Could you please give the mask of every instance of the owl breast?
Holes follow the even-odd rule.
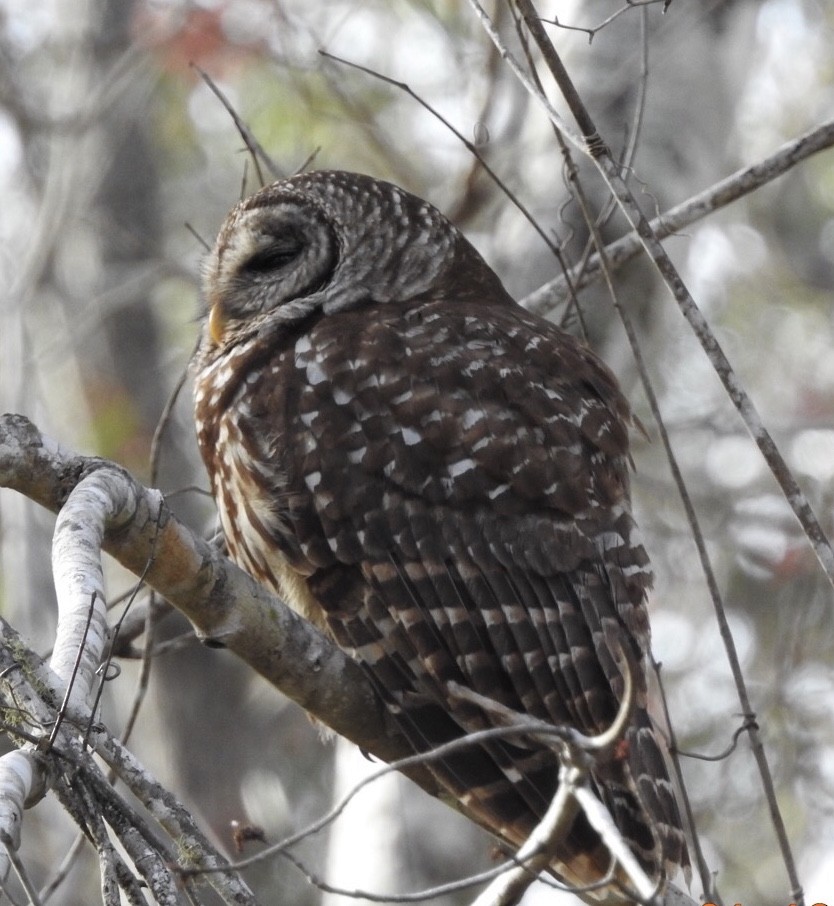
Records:
[[[252,363],[261,357],[256,342],[237,349],[232,361],[223,358],[199,374],[195,388],[195,406],[198,442],[209,467],[213,493],[230,556],[243,569],[274,592],[299,614],[322,629],[327,629],[321,608],[311,595],[306,578],[316,567],[300,555],[287,517],[294,494],[288,483],[287,470],[281,466],[282,453],[286,454],[285,428],[272,412],[266,438],[257,429],[263,420],[256,415],[259,400],[263,402],[263,385],[267,384],[274,390],[290,355],[277,353],[269,363],[256,367]]]

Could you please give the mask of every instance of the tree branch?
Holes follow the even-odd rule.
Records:
[[[11,487],[55,513],[61,509],[76,486],[93,473],[99,473],[91,487],[106,488],[115,500],[110,513],[115,531],[104,536],[103,548],[187,615],[200,639],[210,645],[227,647],[280,690],[329,727],[386,762],[411,754],[411,746],[391,727],[382,704],[362,669],[338,647],[180,522],[167,507],[160,492],[143,488],[128,472],[105,460],[71,453],[44,436],[23,415],[0,416],[0,487]],[[426,770],[416,765],[408,775],[434,796],[439,790]],[[90,526],[75,525],[68,530],[84,534]]]
[[[830,120],[787,142],[771,155],[759,162],[739,170],[705,190],[650,221],[648,226],[659,240],[663,240],[781,176],[799,163],[822,151],[834,147],[834,120]],[[603,261],[601,253],[597,252],[568,271],[545,284],[521,300],[521,304],[528,309],[541,314],[572,297],[572,293],[601,279],[603,275]],[[640,234],[635,230],[609,244],[604,251],[607,265],[613,270],[637,256],[644,248]]]
[[[177,856],[172,845],[161,840],[151,823],[115,791],[88,752],[84,740],[89,739],[94,748],[181,851],[191,853],[206,867],[219,869],[209,880],[225,903],[235,906],[254,906],[254,897],[236,873],[230,872],[226,860],[215,850],[186,809],[143,768],[133,756],[96,721],[88,707],[69,701],[63,725],[56,732],[58,692],[64,682],[26,646],[12,628],[0,618],[0,703],[7,733],[29,744],[0,758],[0,776],[28,761],[21,774],[33,776],[28,789],[6,789],[13,797],[0,813],[0,840],[6,847],[0,859],[0,883],[15,859],[24,807],[32,805],[52,783],[65,808],[89,837],[89,823],[84,817],[82,787],[93,791],[99,812],[143,873],[166,864],[169,877],[176,871]],[[169,884],[161,877],[146,879],[150,887]]]

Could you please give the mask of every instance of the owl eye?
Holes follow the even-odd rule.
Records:
[[[303,243],[300,237],[289,234],[273,237],[269,245],[255,252],[244,264],[244,269],[251,272],[260,273],[278,269],[285,266],[297,258],[303,248]]]

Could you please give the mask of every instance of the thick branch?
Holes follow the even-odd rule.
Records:
[[[188,617],[200,638],[209,644],[227,647],[288,696],[329,727],[386,762],[411,754],[410,746],[389,727],[384,707],[361,668],[321,633],[267,593],[265,589],[192,532],[171,513],[158,491],[146,489],[114,463],[70,453],[46,437],[24,416],[6,415],[0,417],[0,486],[11,487],[55,513],[59,511],[75,487],[91,473],[106,469],[106,480],[117,501],[110,514],[121,528],[105,537],[104,549],[155,589]],[[438,788],[428,772],[417,766],[408,775],[434,796]]]

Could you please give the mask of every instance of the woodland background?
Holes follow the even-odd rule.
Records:
[[[1,0],[0,34],[0,411],[19,411],[69,447],[115,459],[162,490],[184,521],[211,534],[216,525],[194,439],[188,387],[174,405],[153,466],[149,459],[156,425],[196,341],[201,240],[210,243],[227,209],[258,183],[229,115],[191,64],[210,74],[284,173],[294,172],[315,152],[314,166],[361,170],[391,180],[432,201],[465,231],[519,299],[560,272],[550,251],[458,139],[402,89],[319,56],[320,48],[403,82],[457,127],[576,262],[588,239],[549,123],[501,61],[465,2],[241,0],[194,3],[129,0]],[[834,902],[834,612],[830,587],[699,347],[648,263],[641,260],[616,272],[621,298],[638,325],[644,355],[711,553],[776,779],[779,799],[810,902]],[[542,16],[560,18],[549,30],[604,136],[618,156],[633,147],[630,182],[651,217],[768,153],[834,114],[834,2],[830,0],[682,0],[625,7],[622,0],[540,3]],[[829,150],[665,243],[830,534],[834,519],[834,156]],[[149,684],[130,747],[194,812],[215,840],[231,850],[230,820],[252,821],[272,840],[322,813],[364,766],[351,747],[323,743],[305,715],[225,653],[201,648],[183,619],[169,615],[157,627]],[[682,749],[712,754],[726,750],[742,718],[691,539],[618,321],[600,285],[580,294],[592,344],[616,371],[651,438],[634,437],[636,507],[657,574],[652,613],[655,649]],[[410,892],[490,865],[490,840],[450,811],[399,780],[373,788],[325,834],[305,842],[298,853],[333,885]],[[684,758],[683,766],[709,865],[728,901],[786,904],[790,893],[744,736],[733,753],[719,762]],[[50,650],[55,620],[49,554],[52,517],[9,491],[0,494],[0,612],[41,652]],[[23,858],[38,884],[47,883],[75,834],[56,802],[49,798],[26,817]],[[320,892],[284,860],[275,860],[246,875],[265,903],[340,904],[348,900]],[[139,684],[140,660],[122,657],[120,676],[106,685],[104,719],[114,732],[123,723]],[[69,906],[94,902],[98,876],[92,856],[82,851],[49,902]],[[607,197],[589,162],[579,160],[580,178],[598,210]],[[111,600],[134,580],[112,567]],[[510,41],[514,25],[501,2],[494,12]],[[607,240],[627,231],[616,215],[602,229]],[[468,903],[470,893],[432,901]]]

